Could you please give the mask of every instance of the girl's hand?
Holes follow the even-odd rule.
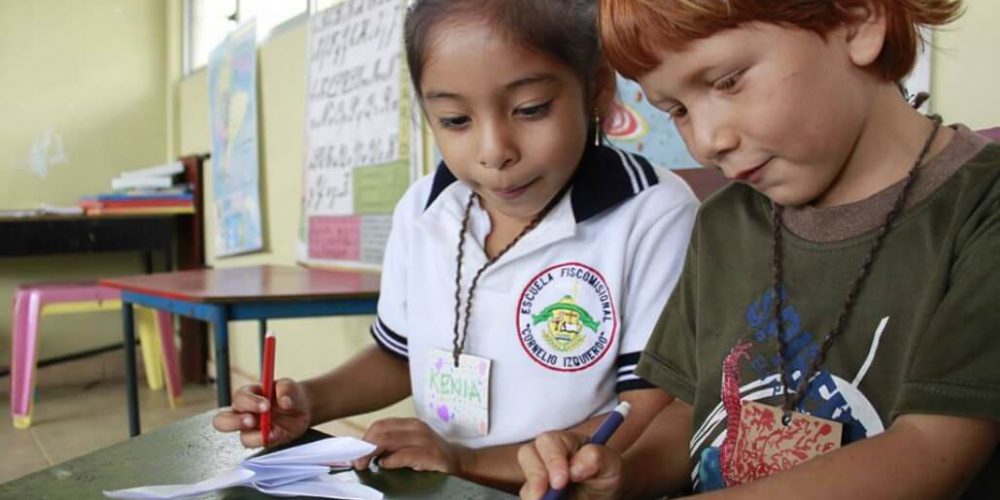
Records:
[[[472,456],[469,450],[449,443],[443,439],[422,420],[414,418],[390,418],[377,421],[369,427],[362,439],[376,445],[378,449],[371,455],[355,461],[354,468],[361,470],[366,469],[371,457],[378,457],[379,466],[386,469],[409,468],[419,471],[435,471],[458,475],[467,465]]]
[[[566,431],[546,432],[535,440],[522,446],[518,452],[518,461],[526,479],[520,491],[521,498],[527,500],[541,499],[549,488],[566,488],[568,494],[565,498],[593,500],[618,498],[621,494],[622,480],[621,474],[622,466],[621,459],[617,452],[605,446],[591,445],[582,446],[587,439],[583,436]]]
[[[273,447],[289,442],[303,435],[308,429],[311,421],[310,404],[302,385],[285,377],[275,382],[276,405],[271,411],[271,433],[268,446]],[[235,392],[231,408],[225,408],[218,412],[213,419],[213,428],[223,432],[239,432],[241,443],[248,448],[255,448],[263,446],[259,425],[259,414],[266,411],[271,403],[261,395],[261,385],[254,384],[242,387]]]

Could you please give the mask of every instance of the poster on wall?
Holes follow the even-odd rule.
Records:
[[[380,266],[390,228],[392,211],[414,178],[415,170],[411,168],[411,138],[409,94],[403,57],[402,26],[406,2],[402,0],[346,0],[311,16],[309,21],[306,104],[306,148],[303,178],[303,212],[298,259],[305,263],[377,270]]]
[[[700,165],[689,155],[682,140],[669,116],[651,105],[646,100],[641,89],[637,83],[619,76],[617,81],[618,91],[618,98],[613,104],[608,117],[603,120],[602,127],[607,138],[613,145],[621,149],[645,156],[655,165],[671,169],[695,168]]]
[[[209,212],[214,221],[214,252],[216,257],[224,257],[261,250],[263,243],[259,189],[259,162],[256,75],[256,31],[254,22],[250,22],[231,33],[211,54],[208,65],[208,76],[211,129],[213,204]]]

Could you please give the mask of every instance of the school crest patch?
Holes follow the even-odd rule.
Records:
[[[617,331],[618,321],[610,288],[599,271],[581,263],[571,262],[552,266],[535,275],[525,286],[519,299],[516,322],[519,340],[526,354],[539,364],[552,370],[569,372],[583,370],[593,365],[605,355],[612,345]]]

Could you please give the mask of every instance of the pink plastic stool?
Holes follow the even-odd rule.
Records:
[[[12,318],[11,409],[15,428],[27,428],[31,422],[37,353],[39,319],[46,311],[68,313],[120,308],[120,290],[100,286],[93,282],[85,283],[37,283],[20,285],[15,294]],[[151,386],[158,384],[162,388],[163,380],[159,370],[161,366],[166,373],[166,384],[171,406],[175,406],[180,400],[181,385],[171,318],[168,312],[156,311],[154,324],[146,324],[147,329],[159,330],[159,345],[148,334],[143,349],[148,378]]]

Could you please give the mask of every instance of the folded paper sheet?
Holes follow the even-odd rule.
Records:
[[[180,498],[199,495],[212,491],[235,486],[249,486],[267,494],[278,496],[310,496],[324,498],[353,499],[363,500],[382,499],[383,495],[376,490],[357,482],[352,474],[332,474],[330,470],[348,469],[353,460],[367,455],[375,451],[375,445],[349,437],[334,437],[313,442],[245,460],[236,469],[198,483],[148,486],[103,492],[106,497],[121,499],[161,499]]]

